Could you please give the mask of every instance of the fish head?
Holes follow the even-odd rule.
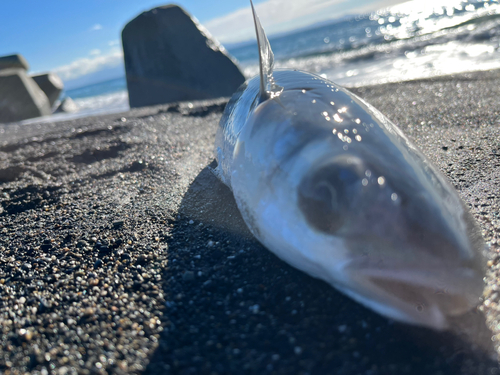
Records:
[[[333,237],[344,246],[345,261],[335,277],[338,287],[349,295],[371,308],[397,320],[443,330],[448,324],[448,317],[461,314],[476,306],[482,293],[484,271],[483,242],[473,219],[451,187],[439,185],[428,176],[412,173],[412,163],[406,163],[406,170],[398,168],[398,162],[385,160],[380,156],[365,157],[359,153],[346,153],[321,160],[305,174],[297,188],[297,203],[303,218],[311,230],[320,236]]]
[[[276,72],[276,80],[284,89],[279,98],[262,102],[252,110],[238,138],[234,152],[233,190],[242,215],[254,234],[263,244],[289,263],[313,276],[323,279],[361,303],[384,315],[403,322],[441,329],[448,327],[448,317],[462,314],[477,305],[483,289],[483,278],[485,273],[484,246],[477,224],[455,190],[444,177],[389,120],[359,98],[329,82],[324,84],[317,78],[301,76],[299,72]]]

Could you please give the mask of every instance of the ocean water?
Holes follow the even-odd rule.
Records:
[[[500,68],[500,6],[498,0],[471,0],[467,1],[453,0],[415,0],[369,14],[355,16],[342,19],[332,23],[276,38],[270,38],[276,61],[276,68],[289,68],[309,71],[320,74],[337,83],[347,86],[355,86],[409,80],[470,71]],[[257,52],[255,45],[243,45],[229,50],[240,62],[246,76],[252,76],[258,73]]]
[[[81,112],[82,111],[87,112],[98,111],[102,109],[109,112],[117,112],[129,110],[128,101],[127,86],[125,77],[121,77],[99,83],[70,90],[64,91],[63,90],[62,97],[71,97]]]
[[[372,13],[347,17],[284,35],[269,38],[275,55],[276,68],[299,69],[316,73],[347,87],[408,80],[462,72],[500,68],[500,0],[414,0]],[[63,94],[73,98],[80,110],[77,115],[59,115],[63,117],[118,112],[129,109],[125,78],[119,78],[98,84],[68,91]],[[227,50],[237,59],[246,77],[252,77],[258,73],[258,59],[256,43],[250,42],[237,45],[227,46]]]

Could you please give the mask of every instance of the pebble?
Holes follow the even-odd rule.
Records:
[[[124,223],[124,221],[122,220],[116,220],[118,221],[114,221],[112,224],[115,229],[119,229],[119,228],[123,227]]]
[[[131,260],[131,255],[128,253],[124,253],[122,254],[121,255],[121,259],[125,261]]]

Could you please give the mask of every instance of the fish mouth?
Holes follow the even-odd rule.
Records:
[[[457,268],[451,275],[447,269],[409,269],[397,268],[391,268],[356,269],[351,275],[355,280],[357,287],[351,288],[348,294],[358,301],[380,313],[402,322],[417,325],[421,325],[438,330],[443,330],[449,327],[448,318],[463,314],[476,306],[482,293],[483,286],[482,275],[469,268]]]

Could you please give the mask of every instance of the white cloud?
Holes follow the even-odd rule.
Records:
[[[378,0],[367,5],[356,5],[360,3],[347,0],[268,0],[255,6],[262,24],[268,34],[288,31],[318,22],[336,19],[348,14],[356,14],[368,12],[401,3],[401,0]],[[250,6],[207,22],[203,25],[219,40],[226,43],[237,42],[254,38],[255,33]]]
[[[101,50],[97,49],[92,49],[94,50],[91,50],[89,54],[92,56],[96,56],[101,54]]]
[[[93,25],[90,29],[90,31],[97,31],[102,29],[103,28],[102,25],[98,24]]]
[[[113,41],[109,41],[108,44],[108,45],[113,47],[114,46],[118,46],[120,44],[120,40],[111,40]]]
[[[56,73],[64,80],[71,80],[106,68],[118,66],[123,63],[123,53],[120,49],[115,49],[106,55],[100,55],[88,58],[80,58],[67,65],[61,66],[52,70]]]

